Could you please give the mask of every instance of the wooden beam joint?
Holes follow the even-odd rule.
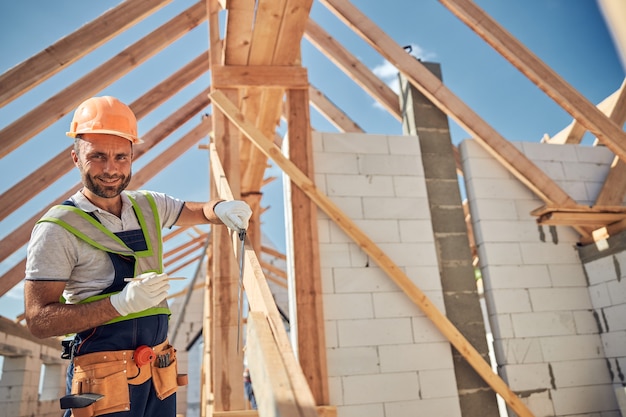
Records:
[[[255,66],[244,66],[229,65],[225,66],[215,66],[212,70],[212,84],[215,89],[240,88],[255,87],[294,89],[308,89],[309,85],[307,69],[299,66],[267,66],[263,65]]]

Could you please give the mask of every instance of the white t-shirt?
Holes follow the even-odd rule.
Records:
[[[61,226],[50,222],[42,222],[35,225],[28,246],[25,279],[44,281],[67,281],[63,295],[68,303],[77,303],[86,298],[100,293],[112,284],[115,274],[114,268],[107,252],[95,248],[77,237]],[[79,191],[70,198],[76,207],[88,213],[94,213],[103,226],[114,233],[140,229],[138,221],[128,197],[122,192],[122,207],[121,218],[95,206]],[[165,194],[148,191],[154,198],[163,229],[172,227],[180,215],[184,202]]]

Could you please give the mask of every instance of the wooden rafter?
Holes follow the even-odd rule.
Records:
[[[325,95],[318,89],[311,85],[309,88],[309,97],[311,105],[341,132],[364,133],[364,131],[357,123],[352,120]]]
[[[626,119],[626,78],[620,88],[613,93],[596,106],[602,113],[606,115],[618,125],[622,125]],[[568,126],[560,131],[552,137],[545,141],[550,144],[579,144],[582,140],[584,134],[587,130],[575,118]]]
[[[401,122],[402,118],[398,95],[385,83],[381,80],[357,58],[331,36],[320,26],[309,18],[306,25],[305,38],[315,46],[350,77],[353,81],[363,88],[370,96],[385,108],[392,116]]]
[[[97,93],[131,70],[136,67],[198,25],[205,17],[204,4],[200,2],[191,7],[117,55],[24,115],[0,131],[0,159],[20,146],[47,127],[75,109],[83,100]]]
[[[345,0],[321,0],[321,2],[350,27],[384,57],[398,68],[416,88],[440,109],[460,125],[500,163],[542,200],[550,205],[567,207],[576,206],[576,202],[537,166],[482,119],[468,106],[457,97],[434,75],[422,64],[411,56],[368,18],[349,2]],[[589,236],[590,232],[584,229],[577,229],[582,236]]]
[[[69,155],[73,145],[70,145],[54,157],[6,191],[0,195],[0,221],[74,168],[73,164]],[[208,61],[201,55],[133,102],[130,106],[139,121],[142,118],[201,75],[208,70]],[[182,125],[209,103],[206,90],[203,97],[197,97],[182,108],[171,118],[166,119],[172,128],[176,128]],[[135,158],[142,154],[148,149],[146,144],[136,148]],[[22,191],[26,189],[30,191],[26,193]],[[68,143],[72,142],[68,138]]]
[[[524,74],[558,104],[610,149],[621,159],[626,161],[626,133],[575,89],[571,86],[520,42],[510,34],[473,2],[466,0],[438,0],[447,8]]]
[[[171,0],[157,0],[148,2],[141,0],[128,0],[107,11],[100,16],[21,63],[10,69],[0,76],[0,107],[22,95],[97,48],[147,16],[171,2]]]

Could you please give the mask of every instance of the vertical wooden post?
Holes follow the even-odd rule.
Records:
[[[301,366],[317,405],[329,404],[323,312],[317,217],[317,207],[302,190],[293,184],[291,191],[291,202],[293,217],[293,234],[294,256],[295,286],[297,309],[298,355]],[[310,123],[308,90],[294,90],[287,90],[289,158],[298,168],[312,180],[314,172]]]
[[[237,341],[237,337],[244,333],[238,330],[238,286],[239,274],[238,265],[232,251],[232,244],[229,230],[223,226],[212,226],[212,237],[213,263],[206,276],[211,280],[212,297],[204,308],[211,308],[210,320],[205,323],[205,358],[210,360],[210,368],[204,376],[211,376],[213,393],[212,411],[222,411],[243,410],[245,406],[243,388],[243,344]],[[220,158],[234,198],[240,199],[239,141],[240,133],[215,106],[212,113],[214,130],[212,138]],[[220,39],[218,14],[220,6],[218,0],[207,0],[207,11],[209,22],[210,52],[209,56],[211,68],[223,67],[222,56],[222,40]],[[237,89],[225,89],[221,91],[234,103],[239,103],[239,95]],[[210,194],[216,196],[215,189]]]

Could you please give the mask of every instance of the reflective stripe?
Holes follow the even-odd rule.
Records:
[[[130,248],[118,237],[89,214],[78,208],[68,205],[55,205],[38,222],[49,222],[57,224],[87,243],[96,248],[103,251],[133,257],[135,261],[135,276],[147,272],[162,273],[162,250],[161,225],[155,200],[149,193],[141,191],[123,191],[130,199],[146,242],[147,249],[142,251],[134,251]],[[144,311],[117,318],[109,322],[110,323],[157,314],[170,314],[166,299],[157,306]],[[113,294],[100,294],[84,299],[82,303],[95,301]]]

